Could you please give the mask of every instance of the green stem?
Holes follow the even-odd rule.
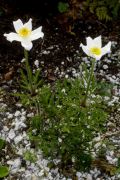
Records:
[[[90,87],[92,78],[94,74],[92,73],[94,73],[95,59],[93,59],[92,62],[92,66],[91,66],[89,79],[87,85],[85,96],[83,101],[83,105],[86,106],[86,102],[87,100]]]
[[[27,75],[30,86],[30,90],[31,94],[33,93],[33,89],[32,78],[32,72],[29,64],[28,57],[28,52],[25,48],[24,51],[25,63],[26,67]]]

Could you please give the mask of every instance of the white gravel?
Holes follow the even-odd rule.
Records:
[[[25,131],[26,126],[26,118],[34,116],[33,112],[28,114],[21,104],[17,103],[15,106],[17,111],[11,111],[10,107],[9,107],[3,102],[3,98],[1,96],[0,103],[0,109],[5,110],[0,112],[0,117],[3,124],[0,134],[0,137],[4,139],[11,144],[14,150],[15,156],[12,157],[8,154],[6,157],[6,162],[9,166],[10,170],[10,174],[8,178],[5,178],[5,180],[13,179],[12,178],[17,175],[16,180],[73,180],[70,178],[65,178],[63,175],[59,174],[59,170],[57,167],[54,169],[49,169],[48,167],[49,159],[44,159],[41,151],[36,151],[31,148],[31,144],[28,136]],[[120,104],[120,61],[118,61],[118,55],[120,55],[120,51],[116,51],[115,54],[108,55],[109,58],[105,57],[102,59],[103,66],[98,67],[96,70],[96,74],[101,75],[103,79],[105,79],[112,83],[114,87],[114,94],[110,100],[106,95],[105,100],[108,101],[108,106],[115,106],[115,104]],[[120,173],[112,176],[108,176],[107,174],[100,172],[100,170],[96,168],[92,168],[89,173],[77,172],[76,175],[79,180],[118,180],[120,179]],[[60,71],[60,67],[56,67],[54,71],[55,76],[69,78],[69,76],[73,75],[74,78],[80,76],[79,66],[76,67],[69,67],[64,71]],[[117,165],[118,158],[115,153],[116,149],[114,150],[107,149],[106,154],[106,158],[110,164]],[[27,150],[36,154],[37,158],[36,162],[32,163],[24,160],[23,155]],[[114,133],[117,127],[115,126],[116,121],[119,125],[120,121],[119,116],[116,120],[114,114],[112,118],[112,115],[107,125]],[[101,134],[93,140],[95,143],[93,155],[95,156],[97,151],[102,143],[101,138]],[[116,146],[114,147],[120,147],[120,136],[112,136],[111,134],[110,138],[111,142],[114,142]],[[109,67],[111,67],[113,62],[117,62],[117,67],[118,69],[117,74],[111,74]],[[82,60],[90,66],[90,60],[85,56]],[[51,47],[41,53],[45,54],[43,55],[49,54],[52,47]],[[34,64],[38,69],[40,65],[41,66],[39,61],[35,60]],[[67,57],[67,61],[72,61],[71,57]],[[61,61],[61,66],[65,65],[65,61]],[[78,57],[77,61],[80,63],[81,59]],[[113,45],[116,46],[116,42],[112,42]],[[26,165],[23,167],[23,159]],[[41,62],[43,66],[44,66],[44,62]],[[55,161],[59,161],[59,159]],[[102,145],[105,147],[107,146]],[[58,140],[61,141],[61,139]],[[120,131],[120,126],[119,129]]]

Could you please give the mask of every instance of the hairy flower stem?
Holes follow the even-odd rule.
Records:
[[[82,106],[86,106],[86,102],[87,102],[88,95],[90,88],[91,82],[93,78],[94,74],[95,61],[97,60],[93,59],[92,60],[92,65],[90,70],[90,74],[87,85],[85,96],[82,103]]]
[[[27,74],[28,80],[30,88],[30,93],[33,94],[34,92],[33,84],[32,79],[32,72],[31,68],[29,64],[28,57],[28,52],[25,48],[24,50],[25,63]]]

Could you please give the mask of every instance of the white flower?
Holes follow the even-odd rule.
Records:
[[[102,45],[101,36],[99,36],[93,39],[90,37],[88,37],[86,38],[87,44],[86,46],[81,43],[80,46],[81,48],[82,46],[83,51],[89,56],[95,58],[96,60],[100,60],[102,56],[106,54],[106,53],[110,53],[111,49],[111,42],[107,42],[109,43],[102,48]]]
[[[16,33],[12,32],[8,34],[4,34],[4,35],[7,39],[7,40],[11,42],[13,41],[17,41],[21,42],[21,44],[26,50],[30,50],[32,47],[33,46],[32,41],[37,39],[39,38],[43,38],[44,35],[42,31],[41,32],[42,26],[41,26],[38,28],[32,31],[32,19],[30,18],[28,22],[24,24],[23,24],[21,20],[19,18],[17,21],[13,21],[13,25],[15,29]]]

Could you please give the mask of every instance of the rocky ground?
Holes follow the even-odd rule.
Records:
[[[45,159],[41,151],[33,148],[27,133],[27,122],[33,113],[24,108],[17,99],[10,95],[11,93],[19,91],[19,71],[22,66],[23,52],[19,43],[15,42],[11,44],[3,37],[3,33],[7,33],[12,31],[12,21],[22,17],[20,14],[19,16],[13,15],[8,18],[4,17],[0,18],[0,26],[1,24],[0,35],[1,40],[0,49],[0,80],[1,84],[0,91],[0,137],[7,141],[6,148],[2,151],[1,160],[2,164],[7,164],[10,169],[10,173],[6,180],[63,180],[67,179],[80,180],[120,180],[120,173],[113,173],[118,165],[118,159],[120,162],[120,47],[120,41],[119,31],[120,33],[119,21],[107,23],[102,23],[95,20],[78,20],[74,25],[73,34],[65,32],[64,26],[60,25],[53,20],[49,19],[42,20],[37,17],[33,17],[33,26],[36,27],[42,25],[45,36],[43,41],[39,40],[34,43],[34,47],[30,53],[30,61],[33,69],[42,68],[42,77],[46,83],[51,83],[60,78],[78,77],[80,72],[79,66],[83,61],[89,65],[90,65],[90,61],[82,52],[79,46],[81,42],[85,43],[85,38],[88,36],[95,37],[102,35],[104,45],[109,41],[112,41],[112,52],[108,55],[103,57],[101,61],[97,62],[96,70],[95,73],[98,78],[106,80],[113,85],[111,100],[106,97],[108,101],[108,108],[113,107],[106,125],[107,131],[105,134],[99,135],[94,139],[95,143],[93,151],[93,155],[96,156],[99,148],[101,145],[105,150],[105,160],[96,162],[95,163],[89,172],[79,172],[67,178],[63,175],[57,165],[60,160],[56,158],[54,161],[56,168],[52,169],[49,168],[49,159]],[[26,151],[36,154],[35,161],[31,162],[25,159],[25,153]]]

